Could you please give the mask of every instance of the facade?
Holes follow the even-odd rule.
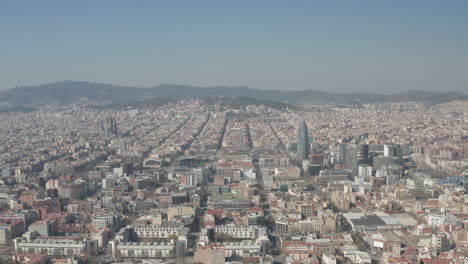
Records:
[[[300,211],[302,215],[306,217],[309,217],[314,215],[314,206],[311,204],[304,203],[297,205],[299,213]]]
[[[285,218],[275,217],[275,229],[277,233],[282,234],[288,234],[289,230],[289,224],[288,219]]]
[[[197,183],[205,183],[207,182],[209,177],[211,173],[209,168],[207,167],[203,167],[201,168],[195,168],[193,171],[197,179]]]
[[[185,227],[166,227],[151,225],[149,226],[137,226],[133,228],[135,233],[138,237],[139,238],[151,238],[164,239],[168,239],[172,236],[187,236],[189,229]]]
[[[266,235],[266,228],[262,227],[248,226],[215,226],[214,229],[215,233],[224,233],[229,235],[235,238],[242,239],[255,239],[259,237],[260,236]]]
[[[358,169],[357,150],[357,146],[353,144],[340,144],[339,148],[340,154],[340,159],[342,164],[346,169],[350,169],[351,170],[356,174],[358,173]]]
[[[24,224],[23,224],[22,220],[16,219],[6,220],[2,219],[1,221],[0,219],[0,245],[10,246],[12,242],[12,239],[21,235],[25,230]]]
[[[446,223],[447,219],[447,218],[445,215],[441,214],[434,214],[429,216],[427,220],[427,224],[432,227],[437,227],[441,225],[442,224]]]
[[[309,250],[308,246],[305,242],[301,241],[286,241],[283,243],[282,250],[283,254],[290,257],[296,262],[304,262],[308,260],[309,258]]]
[[[226,243],[223,243],[223,244],[225,248],[225,257],[230,257],[234,256],[243,257],[248,257],[252,256],[261,252],[262,247],[262,243],[254,242],[230,242]]]
[[[359,165],[358,170],[358,174],[361,182],[364,181],[369,181],[369,180],[372,176],[373,167],[369,165],[365,164],[361,164],[363,165]]]
[[[307,242],[310,246],[311,250],[315,255],[320,256],[324,254],[334,254],[335,252],[334,246],[330,239],[311,239],[313,240],[308,240]]]
[[[400,145],[386,144],[384,146],[384,157],[402,157],[403,155],[403,149]]]
[[[49,212],[57,213],[62,211],[64,207],[64,201],[61,199],[55,199],[48,198],[41,200],[37,200],[33,201],[33,207],[36,208],[47,208]]]
[[[17,219],[22,220],[25,226],[25,228],[31,224],[37,219],[37,215],[35,212],[31,211],[23,210],[24,211],[14,212],[8,212],[0,214],[0,220],[4,220]]]
[[[30,225],[28,231],[32,232],[36,232],[41,236],[50,236],[56,233],[58,228],[57,227],[57,221],[41,220],[37,221]]]
[[[299,124],[297,134],[297,158],[300,160],[304,160],[308,159],[309,155],[309,143],[307,127],[306,123],[302,120]]]
[[[121,217],[117,215],[106,215],[104,216],[99,216],[95,217],[92,221],[92,225],[97,228],[108,228],[114,230],[116,230],[118,227],[119,229]]]
[[[399,257],[401,249],[401,242],[399,238],[394,234],[390,231],[381,231],[379,232],[370,232],[367,234],[369,242],[373,253],[384,253],[392,257]]]
[[[346,170],[338,171],[321,170],[319,174],[319,176],[314,177],[316,185],[317,184],[325,184],[340,181],[345,181],[349,179],[350,172]]]
[[[131,242],[125,242],[111,241],[108,248],[110,253],[111,257],[116,258],[120,257],[125,258],[172,258],[176,256],[175,254],[176,248],[174,243],[170,242],[151,242],[147,243]]]
[[[265,221],[263,212],[252,212],[248,214],[248,225],[254,226],[259,225],[263,225]]]
[[[13,240],[14,249],[16,254],[43,254],[51,256],[92,256],[96,254],[97,245],[96,241],[84,239],[58,239],[53,238],[45,239],[35,239],[17,238]]]

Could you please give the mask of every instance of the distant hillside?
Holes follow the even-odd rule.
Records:
[[[390,101],[413,101],[422,102],[441,103],[453,101],[458,100],[468,100],[468,96],[467,95],[452,91],[444,92],[436,92],[424,91],[413,90],[406,92],[402,93],[398,93],[390,96],[387,100]]]
[[[265,100],[256,99],[249,97],[232,97],[216,96],[212,96],[203,99],[204,104],[212,106],[218,106],[222,107],[226,109],[238,109],[245,108],[250,105],[257,105],[255,106],[263,105],[274,109],[281,110],[289,109],[298,108],[297,106],[286,103],[277,102]]]
[[[105,84],[88,82],[79,82],[65,81],[55,83],[36,86],[29,86],[17,87],[6,91],[0,92],[0,102],[7,102],[20,105],[36,105],[56,103],[63,104],[75,103],[80,101],[87,102],[87,101],[99,103],[115,103],[139,99],[143,93],[138,89],[127,87],[123,87]]]
[[[197,87],[185,85],[162,85],[150,88],[125,87],[99,83],[88,82],[64,81],[45,85],[17,87],[0,93],[0,106],[6,107],[19,106],[38,106],[48,104],[77,104],[107,106],[139,105],[152,104],[161,105],[167,100],[172,100],[196,98],[206,98],[219,96],[231,98],[245,98],[241,100],[246,102],[246,98],[257,99],[254,103],[268,102],[277,102],[293,104],[325,103],[340,104],[348,104],[411,101],[433,103],[439,103],[457,100],[468,100],[468,96],[457,92],[431,92],[414,90],[390,95],[366,93],[330,93],[312,90],[294,91],[262,90],[245,87],[228,87],[224,86],[208,87]]]

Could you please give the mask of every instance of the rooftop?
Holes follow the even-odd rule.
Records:
[[[213,194],[210,196],[210,200],[216,202],[222,201],[225,200],[240,201],[247,200],[247,198],[236,194],[230,193],[226,193],[222,194]]]
[[[370,215],[357,219],[350,219],[351,222],[356,226],[371,226],[386,225],[386,223],[378,216],[374,215]]]

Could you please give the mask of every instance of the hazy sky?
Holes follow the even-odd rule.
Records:
[[[0,8],[0,90],[16,86],[19,75],[22,85],[34,85],[63,80],[83,80],[134,86],[152,86],[165,83],[211,86],[215,85],[248,86],[253,88],[294,90],[305,89],[340,91],[363,91],[392,92],[412,89],[431,90],[456,90],[468,93],[468,0],[432,0],[306,1],[241,0],[185,1],[118,1],[114,0],[68,1],[18,1],[2,1]]]

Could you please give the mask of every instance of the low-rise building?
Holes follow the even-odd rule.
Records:
[[[225,262],[225,255],[226,255],[225,251],[225,246],[221,244],[220,244],[210,243],[212,244],[197,247],[196,250],[194,257],[194,263],[211,264],[224,264]]]
[[[152,225],[148,225],[150,226],[139,226],[133,227],[133,229],[138,238],[149,238],[164,239],[168,239],[172,236],[176,236],[177,237],[182,236],[186,237],[187,236],[189,232],[189,228],[183,227],[168,227]]]
[[[177,246],[178,243],[168,242],[142,242],[144,243],[136,242],[119,242],[114,240],[109,242],[108,250],[111,257],[116,258],[120,257],[123,258],[173,258],[177,257],[178,253]]]
[[[17,238],[13,240],[14,249],[16,254],[43,254],[51,256],[94,256],[97,252],[97,245],[96,241],[87,239],[79,238],[51,238],[37,239]]]

